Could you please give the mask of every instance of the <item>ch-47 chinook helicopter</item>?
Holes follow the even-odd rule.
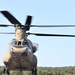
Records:
[[[22,71],[31,71],[32,75],[37,75],[37,58],[34,54],[37,50],[37,43],[36,45],[28,39],[27,38],[28,35],[44,36],[53,36],[68,37],[75,37],[75,35],[70,35],[56,34],[47,34],[33,33],[26,32],[29,31],[30,27],[75,27],[75,25],[31,25],[32,16],[30,16],[28,15],[26,20],[25,25],[23,25],[13,16],[7,11],[0,11],[0,13],[2,13],[12,24],[13,25],[8,25],[0,24],[0,27],[6,27],[10,26],[15,27],[15,33],[13,33],[1,32],[0,34],[15,34],[15,38],[10,41],[9,43],[9,47],[10,51],[4,55],[3,60],[3,61],[5,65],[5,69],[4,67],[3,73],[7,73],[7,75],[10,75],[10,70],[20,70],[20,75],[22,75]]]

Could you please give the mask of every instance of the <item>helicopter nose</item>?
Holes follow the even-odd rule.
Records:
[[[26,54],[27,50],[27,47],[23,47],[17,46],[13,46],[12,49],[12,54],[14,54],[19,56],[23,55],[21,54],[25,52]]]

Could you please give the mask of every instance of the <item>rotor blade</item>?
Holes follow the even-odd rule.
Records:
[[[29,27],[75,27],[75,25],[32,25]]]
[[[12,25],[0,24],[0,27],[3,27],[14,26]]]
[[[16,34],[11,32],[9,32],[11,33],[5,32],[0,32],[0,34]]]
[[[70,35],[58,34],[46,34],[34,33],[28,33],[26,34],[31,35],[42,36],[52,36],[63,37],[75,37],[75,35]]]
[[[18,20],[7,11],[0,11],[12,24],[21,24]]]
[[[28,26],[30,25],[26,26],[22,25],[22,26],[27,27],[75,27],[75,25],[32,25]],[[6,24],[0,24],[0,27],[4,27],[13,26],[15,25],[16,27],[16,24],[12,25],[7,24],[9,25]]]
[[[32,16],[29,16],[28,14],[25,25],[26,26],[26,30],[29,30],[30,28],[31,23],[32,19]]]

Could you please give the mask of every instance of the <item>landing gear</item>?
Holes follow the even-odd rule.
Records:
[[[9,69],[6,67],[5,68],[4,66],[3,73],[7,73],[7,75],[11,74],[10,73]]]
[[[20,71],[20,75],[22,75],[22,67],[21,67],[21,64],[19,68],[19,71]],[[20,64],[20,63],[19,63]]]
[[[33,68],[35,69],[32,69],[32,75],[37,75],[37,68]]]
[[[20,70],[20,75],[22,75],[22,70]]]

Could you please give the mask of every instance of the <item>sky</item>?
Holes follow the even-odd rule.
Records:
[[[26,19],[26,16],[29,15],[33,16],[32,24],[35,25],[75,25],[75,0],[35,0],[37,1],[33,0],[0,0],[0,11],[2,10],[6,10],[13,14],[22,24],[24,24]],[[75,66],[75,37],[47,37],[33,36],[29,35],[31,36],[28,36],[28,40],[29,39],[33,42],[37,43],[39,47],[38,46],[38,51],[34,54],[37,56],[38,60],[38,66],[51,67],[56,67],[71,66]],[[52,35],[52,33],[67,34],[75,34],[75,29],[74,27],[71,27],[67,28],[30,28],[30,31],[29,32],[47,33],[51,33]],[[2,61],[2,59],[5,53],[9,51],[8,44],[9,41],[15,37],[13,34],[9,35],[5,34],[4,36],[4,34],[0,34],[0,65],[4,65]],[[1,26],[0,31],[1,32],[14,32],[15,30],[16,29],[12,27],[2,28]],[[3,24],[11,24],[1,13],[0,16],[0,23]]]

